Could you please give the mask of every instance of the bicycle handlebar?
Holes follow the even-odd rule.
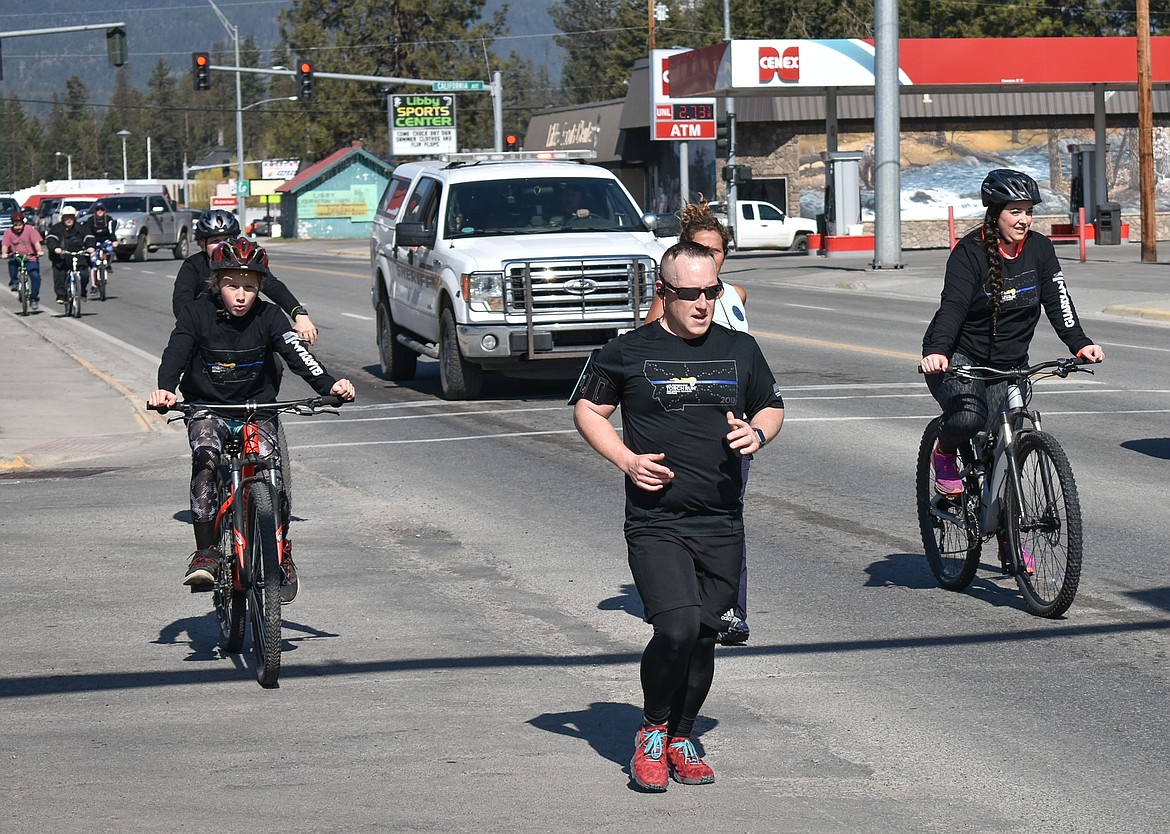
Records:
[[[1090,363],[1079,357],[1050,360],[1028,367],[1002,369],[985,366],[967,365],[952,366],[944,372],[966,379],[1022,379],[1043,373],[1049,370],[1054,371],[1051,375],[1063,378],[1074,372],[1083,372],[1094,374],[1094,371],[1084,366]],[[926,374],[919,365],[918,374]]]
[[[264,403],[251,402],[240,404],[214,404],[178,402],[171,406],[155,406],[147,405],[147,409],[163,414],[178,412],[186,416],[203,411],[216,413],[248,415],[263,411],[292,412],[307,416],[318,413],[321,409],[338,408],[346,402],[334,394],[296,400]]]

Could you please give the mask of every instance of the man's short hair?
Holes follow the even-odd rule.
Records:
[[[666,275],[668,267],[673,267],[674,262],[680,258],[695,259],[707,259],[714,267],[716,264],[712,251],[706,246],[690,241],[681,241],[668,248],[662,257],[660,265],[660,277]]]

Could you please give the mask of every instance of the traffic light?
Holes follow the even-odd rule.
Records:
[[[298,75],[300,91],[299,96],[301,100],[307,100],[311,99],[313,90],[313,68],[312,63],[306,60],[301,60],[298,64]]]
[[[196,91],[205,91],[210,89],[209,63],[209,54],[205,52],[197,52],[192,54],[192,59],[194,86]]]
[[[726,152],[729,147],[729,126],[727,121],[717,121],[716,128],[715,144],[717,152]]]
[[[127,61],[126,30],[121,27],[114,27],[106,31],[107,51],[109,64],[114,67],[121,68]]]
[[[753,177],[753,172],[751,167],[743,165],[725,165],[722,171],[722,177],[723,181],[730,184],[734,182],[737,185],[742,185],[751,181]]]
[[[510,133],[505,136],[505,143],[507,151],[517,151],[519,148],[519,139],[517,135],[513,133]]]

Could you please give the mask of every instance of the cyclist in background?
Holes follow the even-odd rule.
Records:
[[[68,275],[72,262],[66,256],[65,252],[86,252],[85,231],[76,221],[77,210],[74,206],[66,204],[60,211],[61,220],[50,227],[45,237],[45,247],[48,249],[53,268],[56,303],[64,305],[68,291]],[[80,299],[85,301],[86,295],[83,286]],[[86,268],[82,263],[81,268]]]
[[[211,273],[208,253],[223,241],[241,236],[240,225],[233,213],[217,209],[204,214],[195,222],[195,237],[199,250],[188,257],[181,266],[174,285],[172,301],[173,312],[177,319],[181,309],[189,302],[209,292]],[[294,328],[300,338],[312,345],[317,341],[318,332],[307,312],[284,283],[269,271],[263,283],[263,292],[270,300],[278,305],[292,319]]]
[[[89,287],[90,292],[97,292],[97,268],[91,265],[96,261],[92,256],[99,249],[105,253],[107,260],[107,271],[113,273],[113,255],[116,243],[117,220],[108,215],[105,205],[99,200],[94,205],[93,209],[94,213],[87,222],[84,228],[86,239],[87,250],[91,256],[91,264]]]
[[[41,280],[38,258],[43,255],[42,238],[40,234],[33,226],[26,224],[24,214],[18,211],[11,214],[11,228],[5,231],[0,239],[0,259],[8,260],[8,267],[10,279],[9,288],[16,292],[18,288],[18,266],[14,255],[22,255],[25,259],[25,266],[30,276],[31,288],[30,308],[35,311],[39,309],[39,296]]]
[[[187,402],[212,405],[275,401],[278,396],[283,368],[277,354],[320,395],[334,394],[349,402],[355,398],[354,386],[346,379],[336,380],[304,346],[279,308],[257,297],[269,276],[266,251],[245,237],[235,237],[219,244],[208,259],[212,277],[209,292],[182,308],[160,363],[157,389],[148,397],[150,406],[173,406],[180,390]],[[195,546],[184,581],[194,592],[212,589],[219,563],[215,550],[215,477],[225,439],[231,435],[233,421],[213,415],[188,422],[192,459],[190,498]],[[260,433],[261,454],[276,456],[278,487],[284,496],[278,456],[276,415],[257,420],[267,428]],[[280,510],[286,533],[284,540],[286,571],[282,584],[292,587],[291,599],[298,583],[288,535],[289,509],[285,495]]]
[[[710,249],[718,270],[722,269],[732,237],[730,232],[711,210],[700,194],[698,203],[687,203],[679,213],[680,225],[679,240],[695,242]],[[742,644],[750,638],[750,629],[747,622],[747,556],[745,543],[740,576],[737,604],[723,614],[724,628],[717,636],[717,642],[724,645]],[[713,321],[730,329],[749,333],[745,309],[747,294],[742,287],[721,280],[724,290],[713,303]],[[646,317],[647,322],[657,321],[663,314],[663,299],[656,295]],[[746,488],[752,455],[743,455],[742,460],[743,487]]]
[[[993,383],[962,379],[943,372],[953,365],[979,365],[1005,369],[1028,364],[1028,350],[1043,308],[1055,331],[1073,354],[1087,363],[1102,362],[1105,353],[1083,331],[1051,240],[1031,229],[1034,206],[1042,201],[1037,183],[1027,174],[1009,169],[993,169],[981,185],[982,201],[987,210],[982,224],[961,238],[948,259],[940,304],[923,337],[921,367],[932,395],[941,406],[943,420],[933,458],[938,492],[957,495],[963,488],[957,450],[980,430],[989,430],[1010,383],[1006,380]],[[1007,542],[1000,536],[1001,558]]]

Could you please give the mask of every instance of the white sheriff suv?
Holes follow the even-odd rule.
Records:
[[[375,214],[370,249],[372,273],[371,301],[374,306],[382,376],[395,381],[412,379],[419,354],[438,359],[443,397],[454,400],[475,399],[481,395],[484,371],[573,374],[590,351],[642,322],[651,303],[655,276],[664,247],[655,236],[653,215],[644,215],[615,174],[584,162],[571,153],[490,153],[452,154],[440,160],[411,162],[396,167]]]

